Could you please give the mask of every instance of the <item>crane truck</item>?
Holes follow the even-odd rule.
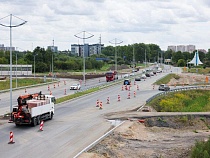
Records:
[[[19,105],[14,106],[11,115],[11,119],[10,121],[15,123],[16,125],[17,126],[25,124],[29,124],[33,126],[35,126],[41,123],[42,120],[52,119],[54,114],[54,109],[55,97],[51,95],[45,95],[40,92],[39,93],[29,94],[19,96],[17,100],[18,104]]]

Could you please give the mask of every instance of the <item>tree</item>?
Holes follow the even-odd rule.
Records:
[[[184,59],[179,59],[177,63],[177,66],[179,67],[183,67],[187,64],[186,63]]]

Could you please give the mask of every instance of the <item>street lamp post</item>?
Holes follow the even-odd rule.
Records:
[[[145,50],[145,69],[146,67],[146,48]]]
[[[35,78],[35,58],[37,54],[34,54],[34,80]]]
[[[116,38],[114,39],[110,41],[109,42],[109,43],[114,44],[115,44],[115,70],[117,73],[117,56],[116,49],[116,45],[119,44],[123,43],[123,41],[119,40]],[[113,43],[113,41],[114,41],[114,42]]]
[[[16,89],[17,87],[17,50],[16,52]]]
[[[74,36],[78,38],[83,39],[83,45],[84,43],[83,48],[83,81],[85,85],[85,39],[88,39],[94,36],[94,35],[85,31],[83,31],[75,35]],[[88,36],[85,36],[85,34],[88,34]],[[81,34],[83,35],[80,35]]]
[[[10,112],[12,112],[12,28],[14,27],[18,27],[25,24],[27,21],[24,20],[19,18],[19,17],[14,16],[14,15],[11,14],[5,17],[0,19],[1,20],[5,18],[10,17],[10,23],[11,24],[7,25],[0,23],[1,26],[8,27],[10,28]],[[17,25],[12,25],[12,17],[14,17],[20,19],[22,22],[23,20],[23,22]]]

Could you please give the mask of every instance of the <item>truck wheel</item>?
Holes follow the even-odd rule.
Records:
[[[32,119],[32,126],[36,126],[37,125],[37,121],[35,117]]]
[[[50,118],[48,119],[52,120],[53,118],[53,113],[50,113]]]
[[[15,123],[16,127],[20,126],[20,124]]]
[[[40,116],[38,116],[37,119],[37,125],[39,125],[41,123]]]

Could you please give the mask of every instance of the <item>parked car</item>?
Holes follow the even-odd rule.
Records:
[[[141,81],[141,76],[136,76],[135,79],[135,81]]]
[[[170,89],[170,87],[169,86],[165,84],[161,84],[158,89],[158,90],[163,91],[169,91]]]
[[[131,84],[131,80],[129,79],[125,79],[123,83],[125,85],[130,85]]]
[[[73,84],[70,86],[70,90],[80,90],[81,87],[80,84]]]

